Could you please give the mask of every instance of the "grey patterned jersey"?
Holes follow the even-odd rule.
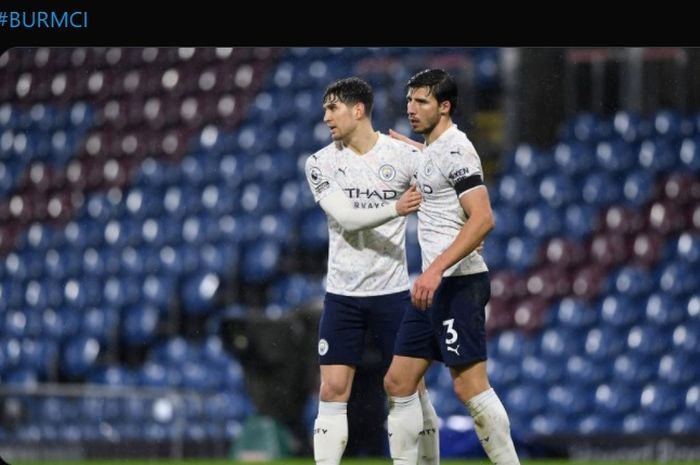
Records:
[[[420,159],[420,152],[409,145],[380,134],[376,145],[367,154],[359,155],[351,150],[332,143],[309,157],[305,167],[307,180],[317,203],[334,191],[341,190],[351,201],[358,214],[364,209],[378,208],[398,199],[405,190],[409,188]],[[328,217],[329,245],[327,284],[327,291],[336,294],[351,296],[368,296],[389,294],[409,289],[409,284],[404,246],[406,222],[405,217],[395,218],[380,226],[355,232],[345,231],[336,221]]]
[[[422,252],[422,265],[423,271],[454,241],[466,221],[466,215],[460,203],[457,192],[462,194],[483,183],[483,177],[480,159],[474,147],[465,134],[453,125],[436,140],[423,150],[422,163],[417,174],[417,182],[423,198],[418,214],[419,226],[419,241]],[[442,276],[458,276],[487,271],[487,266],[479,253],[474,251],[459,262],[446,270]]]

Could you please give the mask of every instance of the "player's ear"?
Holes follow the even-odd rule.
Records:
[[[441,115],[449,115],[451,107],[451,104],[448,99],[444,101],[439,103],[439,111]]]
[[[366,114],[365,111],[366,109],[364,103],[358,102],[353,107],[353,115],[356,119],[360,119],[361,118]]]

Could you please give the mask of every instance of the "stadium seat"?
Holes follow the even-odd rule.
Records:
[[[600,414],[608,414],[619,418],[621,416],[637,409],[639,405],[639,390],[635,389],[634,386],[623,383],[613,383],[600,384],[596,389],[594,398],[595,406],[595,411]]]
[[[608,379],[612,370],[610,364],[605,361],[599,361],[578,355],[574,355],[569,357],[566,363],[566,376],[569,381],[579,385],[597,385]]]
[[[668,421],[666,417],[661,417],[652,413],[630,413],[623,418],[622,425],[622,433],[628,434],[659,433],[668,429],[667,425]]]
[[[97,339],[81,336],[76,338],[68,340],[62,349],[60,361],[60,369],[63,375],[73,380],[82,378],[88,371],[94,367],[102,350],[102,347]]]
[[[677,326],[673,331],[672,338],[672,344],[674,351],[687,354],[692,354],[700,352],[700,324],[696,321],[691,320]]]
[[[591,149],[586,145],[578,142],[559,142],[554,149],[554,160],[558,168],[564,172],[568,176],[575,176],[588,173],[592,169],[595,164],[595,155]]]
[[[614,361],[613,370],[613,375],[615,380],[635,385],[641,385],[653,380],[655,373],[655,368],[652,364],[652,361],[648,355],[641,353],[627,353],[618,356]]]
[[[611,174],[617,174],[628,171],[635,163],[635,158],[629,145],[624,141],[620,139],[614,139],[610,141],[602,141],[597,144],[596,149],[596,160],[598,165],[604,170]]]
[[[507,410],[516,416],[525,416],[532,417],[545,410],[547,404],[546,399],[546,395],[542,390],[540,385],[536,384],[521,384],[513,387],[508,393],[504,400]]]
[[[682,407],[683,400],[677,389],[668,385],[660,383],[645,385],[641,393],[640,402],[641,412],[645,413],[650,412],[660,418],[668,419],[670,415],[677,414]]]
[[[594,325],[598,320],[598,313],[592,308],[584,302],[567,296],[552,308],[556,313],[556,320],[559,325],[564,328],[569,328],[578,330],[588,329]]]
[[[669,141],[661,139],[652,140],[646,139],[641,144],[637,156],[638,165],[653,175],[663,172],[667,172],[673,169],[678,163],[677,157],[678,155],[673,149]]]
[[[599,309],[601,322],[612,327],[624,329],[628,328],[634,324],[641,322],[643,318],[643,314],[640,310],[641,305],[638,300],[622,294],[609,294],[601,301]]]
[[[623,351],[625,347],[624,333],[607,326],[603,326],[599,328],[595,327],[589,330],[586,336],[585,345],[585,351],[586,355],[594,360],[611,360]]]
[[[657,376],[660,381],[672,386],[684,386],[698,379],[700,375],[700,371],[692,361],[687,354],[683,354],[669,353],[661,357],[658,364]]]
[[[562,414],[565,417],[578,417],[592,410],[594,403],[594,397],[591,390],[578,384],[561,384],[553,385],[547,392],[547,397],[548,411]]]
[[[700,170],[700,138],[696,136],[693,138],[688,137],[683,140],[680,145],[679,154],[680,166],[691,172],[696,173]]]
[[[558,383],[563,379],[564,371],[564,366],[559,363],[552,363],[542,358],[534,356],[525,356],[522,360],[520,372],[521,378],[524,382],[532,384],[551,385]]]
[[[139,305],[127,308],[123,319],[121,334],[121,338],[128,346],[143,345],[154,341],[157,335],[157,330],[159,319],[159,312],[157,307],[149,304],[137,304]]]

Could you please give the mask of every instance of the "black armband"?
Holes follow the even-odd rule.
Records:
[[[455,184],[454,187],[458,197],[459,196],[466,191],[478,186],[483,185],[483,181],[480,175],[476,174],[471,176],[459,179]]]

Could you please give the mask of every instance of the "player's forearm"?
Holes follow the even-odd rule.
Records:
[[[371,229],[399,216],[396,207],[396,202],[391,202],[379,208],[373,209],[357,209],[353,208],[351,202],[341,193],[336,193],[340,195],[333,194],[321,200],[320,204],[324,211],[334,219],[345,231],[354,232],[365,229]]]
[[[494,227],[494,220],[492,215],[486,215],[473,216],[468,219],[450,246],[438,256],[430,266],[438,271],[442,274],[446,270],[463,259],[476,249]]]

